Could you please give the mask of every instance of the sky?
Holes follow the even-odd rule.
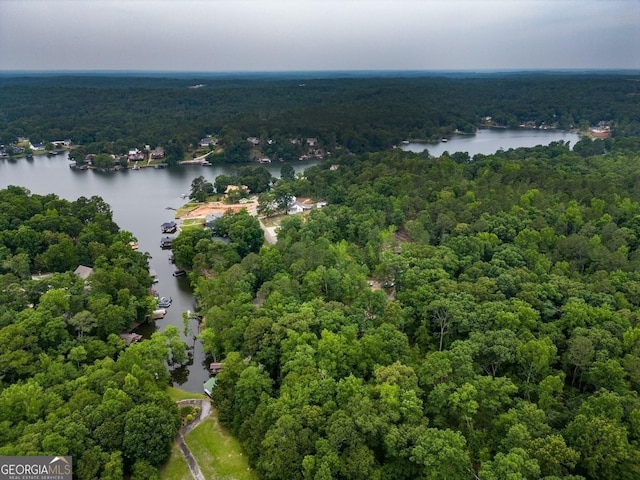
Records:
[[[152,0],[0,0],[0,70],[84,70],[190,71],[207,72],[352,70],[471,70],[640,69],[640,0]]]

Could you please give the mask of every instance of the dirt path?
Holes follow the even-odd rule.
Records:
[[[206,419],[211,414],[211,404],[209,400],[193,399],[177,401],[178,407],[187,405],[198,406],[200,407],[200,413],[199,417],[187,425],[181,428],[178,434],[177,441],[179,447],[188,465],[190,471],[194,480],[207,480],[202,473],[196,459],[195,459],[184,439],[184,437]]]
[[[266,243],[271,245],[275,244],[277,240],[276,229],[278,227],[268,227],[261,221],[260,220],[260,225],[264,233]]]

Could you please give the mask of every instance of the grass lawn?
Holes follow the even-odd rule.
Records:
[[[160,478],[163,480],[193,480],[187,464],[176,442],[173,443],[170,459],[167,462],[160,470]]]
[[[176,401],[188,399],[207,399],[208,397],[204,394],[188,392],[177,388],[172,387],[168,387],[167,391],[173,401]]]
[[[197,228],[202,228],[204,225],[204,219],[187,219],[182,222],[181,228],[183,229],[196,227]]]
[[[219,480],[257,480],[256,476],[249,466],[247,458],[242,451],[239,441],[233,437],[230,433],[219,424],[215,409],[209,418],[188,434],[185,440],[199,464],[205,478],[215,478]]]

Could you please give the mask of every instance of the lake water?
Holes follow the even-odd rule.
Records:
[[[33,193],[42,195],[52,193],[69,200],[96,195],[102,197],[112,208],[114,220],[121,229],[132,232],[138,240],[139,250],[151,254],[150,266],[158,275],[159,282],[154,286],[160,296],[172,297],[173,302],[164,318],[156,321],[156,329],[175,324],[183,333],[182,311],[194,310],[194,301],[187,277],[173,277],[174,265],[169,262],[170,251],[160,249],[161,229],[161,224],[173,220],[176,213],[166,207],[177,208],[186,202],[179,195],[189,194],[192,180],[201,174],[213,184],[217,175],[234,173],[232,167],[220,166],[186,166],[164,169],[144,168],[136,171],[126,170],[115,172],[83,171],[70,169],[67,154],[55,156],[37,156],[30,160],[23,158],[15,160],[0,159],[0,189],[13,185],[24,186]],[[211,360],[206,358],[194,336],[197,331],[197,322],[193,320],[190,324],[193,334],[185,339],[192,348],[190,364],[172,372],[174,385],[189,391],[202,392],[202,385],[209,377],[207,366]],[[265,164],[273,176],[280,177],[281,163]],[[297,171],[302,171],[313,163],[298,162],[293,166]],[[139,332],[149,336],[155,328],[151,325]]]
[[[547,145],[552,142],[559,141],[569,141],[571,147],[581,138],[579,134],[565,131],[555,130],[523,129],[479,129],[475,135],[462,136],[454,136],[446,142],[428,143],[411,142],[400,147],[404,150],[419,153],[426,149],[432,157],[438,157],[446,151],[450,153],[459,152],[467,152],[472,157],[476,154],[482,154],[487,155],[492,154],[501,149],[506,150],[522,147],[534,147],[538,145]]]
[[[137,171],[127,170],[116,172],[82,171],[70,169],[67,154],[49,157],[37,156],[31,160],[23,159],[14,160],[0,159],[0,189],[13,185],[24,186],[33,193],[42,195],[52,193],[69,200],[96,195],[102,197],[112,208],[114,220],[121,229],[132,232],[138,240],[140,251],[150,253],[150,266],[158,275],[159,282],[154,286],[160,295],[173,298],[173,303],[165,317],[156,322],[155,329],[161,329],[168,325],[176,325],[182,333],[184,327],[181,313],[195,308],[191,287],[185,277],[173,277],[174,265],[169,262],[170,251],[160,249],[160,239],[164,236],[159,228],[162,223],[173,220],[175,212],[166,207],[177,208],[185,202],[179,195],[189,193],[192,180],[201,174],[212,184],[218,174],[233,174],[233,167],[223,166],[186,166],[163,169],[144,168]],[[505,149],[544,144],[559,140],[575,142],[579,139],[579,135],[556,131],[512,130],[480,130],[477,135],[466,137],[454,137],[446,143],[425,146],[434,157],[445,151],[466,151],[472,156],[478,153],[490,154],[501,148]],[[173,371],[173,384],[191,392],[201,392],[203,383],[209,378],[208,365],[211,360],[206,358],[194,336],[197,331],[197,323],[193,320],[190,324],[192,332],[185,340],[192,347],[190,364]],[[281,163],[265,164],[273,176],[280,177]],[[402,145],[405,150],[422,151],[425,144]],[[299,172],[314,164],[301,162],[294,164],[295,171]],[[155,328],[151,326],[142,332],[149,336]]]

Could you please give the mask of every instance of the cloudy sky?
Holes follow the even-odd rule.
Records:
[[[527,69],[640,69],[640,0],[199,0],[0,0],[0,70],[106,70],[219,71],[354,70],[484,70]]]

